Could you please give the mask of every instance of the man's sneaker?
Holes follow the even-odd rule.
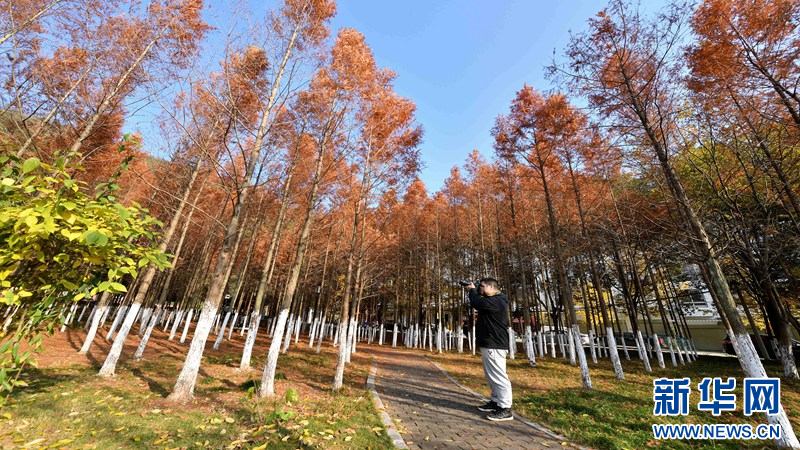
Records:
[[[500,408],[495,411],[491,413],[486,416],[487,419],[493,421],[508,421],[513,420],[513,415],[510,408]]]
[[[478,410],[480,411],[487,412],[493,412],[500,408],[499,407],[497,403],[494,401],[490,401],[484,405],[478,406]]]

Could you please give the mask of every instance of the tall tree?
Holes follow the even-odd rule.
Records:
[[[264,102],[253,140],[243,154],[245,169],[240,178],[237,191],[237,202],[230,220],[225,227],[225,236],[221,251],[211,277],[211,283],[202,308],[188,354],[169,399],[174,402],[185,402],[192,398],[194,385],[209,332],[218,308],[224,296],[224,291],[238,233],[243,206],[247,204],[252,188],[252,181],[257,164],[261,160],[264,143],[277,112],[284,73],[296,52],[313,51],[329,32],[325,24],[334,15],[335,7],[332,2],[324,0],[286,0],[279,13],[272,17],[269,29],[274,32],[280,58],[274,69],[274,74],[269,83],[270,87],[269,95]]]
[[[547,211],[552,253],[551,261],[555,268],[559,297],[569,315],[571,331],[581,370],[583,387],[592,388],[587,360],[581,341],[576,312],[566,267],[552,191],[553,179],[564,168],[557,157],[558,149],[575,145],[574,141],[581,129],[581,124],[563,95],[559,94],[545,97],[526,85],[518,92],[511,106],[509,115],[499,118],[493,132],[496,141],[495,148],[500,156],[514,161],[518,158],[524,160],[536,174],[543,190]]]
[[[709,278],[710,286],[719,301],[718,310],[730,328],[728,333],[736,343],[738,357],[745,375],[752,378],[763,378],[767,376],[739,315],[726,278],[719,263],[718,256],[701,219],[693,206],[670,157],[676,151],[674,135],[679,108],[676,90],[671,81],[676,79],[679,68],[674,53],[678,47],[686,21],[687,9],[679,5],[673,5],[662,12],[657,19],[648,20],[626,2],[615,0],[595,18],[589,21],[589,30],[573,37],[567,49],[568,67],[551,67],[552,73],[561,73],[571,85],[588,97],[591,103],[600,110],[605,118],[613,120],[618,126],[637,131],[637,139],[644,139],[661,169],[664,179],[682,218],[688,225],[697,259]],[[785,412],[782,408],[779,414],[768,416],[768,422],[782,426],[782,436],[774,441],[777,446],[792,448],[800,446]]]

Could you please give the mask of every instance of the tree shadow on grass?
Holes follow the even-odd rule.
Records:
[[[60,384],[71,382],[86,376],[86,373],[67,374],[63,374],[51,371],[43,371],[39,369],[32,368],[26,369],[20,379],[29,385],[25,387],[17,387],[8,394],[7,404],[17,403],[33,395],[46,392]]]
[[[152,378],[147,377],[140,367],[128,367],[128,370],[135,376],[141,380],[147,383],[150,391],[164,398],[165,398],[172,392],[162,384]]]
[[[76,340],[76,336],[70,332],[65,333],[67,337],[67,341],[73,349],[77,352],[82,348],[83,344],[83,340]],[[101,364],[91,351],[89,351],[84,355],[91,364],[91,365],[96,367],[99,371]],[[100,337],[97,335],[96,339]],[[93,345],[97,345],[94,342]]]

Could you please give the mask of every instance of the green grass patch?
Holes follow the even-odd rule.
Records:
[[[626,380],[617,380],[609,361],[599,360],[598,364],[589,364],[594,389],[589,390],[582,388],[579,368],[570,366],[564,359],[538,358],[537,368],[531,368],[524,357],[508,361],[508,370],[514,390],[514,411],[565,436],[572,442],[600,449],[668,448],[673,449],[759,449],[772,447],[772,442],[763,440],[654,440],[651,424],[659,423],[728,424],[750,423],[754,426],[766,423],[765,415],[759,413],[749,417],[743,415],[742,390],[743,374],[737,360],[733,358],[702,356],[696,362],[673,369],[667,357],[665,370],[656,368],[649,374],[644,371],[641,360],[622,361]],[[653,416],[653,380],[661,377],[672,378],[690,377],[691,381],[690,409],[688,416],[661,417]],[[737,410],[715,417],[708,411],[698,411],[697,404],[700,400],[697,385],[705,377],[736,378]],[[488,396],[489,392],[480,363],[480,356],[464,355],[429,355],[461,383]],[[800,382],[789,380],[781,380],[781,401],[796,431],[800,430]],[[777,362],[767,362],[766,369],[771,376],[779,376],[783,371]]]
[[[97,367],[82,365],[31,370],[23,376],[28,386],[14,391],[0,414],[0,448],[160,448],[164,449],[203,448],[259,448],[263,449],[332,448],[391,448],[391,443],[382,426],[368,392],[364,387],[370,359],[356,356],[348,368],[347,387],[339,393],[332,393],[328,387],[333,377],[335,351],[307,354],[305,349],[293,348],[278,360],[283,375],[276,383],[277,397],[261,400],[255,394],[259,387],[261,373],[237,374],[230,365],[238,363],[238,357],[215,356],[204,361],[195,389],[195,402],[185,405],[170,404],[165,400],[183,363],[178,357],[159,356],[156,362],[122,363],[112,381],[96,377]],[[253,360],[256,367],[264,361]]]

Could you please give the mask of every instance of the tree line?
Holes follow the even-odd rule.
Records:
[[[105,325],[114,343],[99,373],[113,376],[125,341],[139,322],[139,358],[156,325],[183,343],[192,331],[186,359],[169,399],[190,400],[206,343],[216,333],[215,348],[237,328],[245,344],[239,368],[249,370],[258,332],[271,335],[259,396],[273,395],[278,356],[304,333],[318,352],[325,338],[339,349],[331,387],[341,389],[346,363],[361,341],[446,351],[474,351],[471,310],[457,281],[491,275],[501,280],[515,307],[511,318],[530,364],[559,352],[581,368],[584,387],[591,388],[590,362],[608,356],[618,378],[625,378],[620,353],[631,359],[622,332],[631,326],[637,355],[643,366],[690,363],[697,355],[686,319],[686,266],[697,267],[748,377],[767,377],[749,333],[774,337],[785,378],[798,379],[791,338],[800,328],[794,311],[798,302],[798,129],[797,62],[800,3],[793,1],[671,3],[652,15],[625,1],[611,0],[545,69],[556,90],[544,91],[523,85],[493,126],[494,153],[489,161],[475,150],[432,195],[418,178],[423,130],[414,118],[414,103],[393,91],[394,72],[378,66],[362,34],[352,29],[328,30],[336,6],[329,0],[287,0],[260,20],[237,20],[227,33],[217,61],[207,61],[208,34],[221,34],[203,21],[201,0],[168,0],[139,4],[69,0],[5,1],[0,15],[3,53],[0,136],[9,191],[65,153],[72,166],[63,172],[87,191],[115,183],[111,203],[139,208],[159,221],[144,221],[152,230],[115,239],[117,256],[130,254],[132,245],[173,256],[168,269],[152,255],[117,273],[98,260],[84,260],[73,269],[81,283],[60,287],[76,295],[36,294],[53,300],[30,309],[31,297],[8,296],[4,332],[27,311],[46,310],[62,322],[82,321],[88,332],[84,354]],[[158,110],[158,143],[133,135],[122,141],[124,124],[141,109]],[[61,230],[30,230],[25,218],[3,218],[4,240],[23,231],[41,240]],[[5,292],[17,292],[23,265],[10,257],[3,261]],[[785,430],[780,446],[798,445],[784,411],[768,419]],[[92,248],[103,247],[97,235],[86,232],[74,239]]]

